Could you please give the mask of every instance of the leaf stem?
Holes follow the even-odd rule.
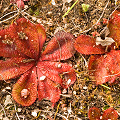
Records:
[[[101,84],[102,87],[106,87],[104,88],[110,89],[108,86]]]
[[[75,5],[78,1],[79,0],[76,0],[76,1],[68,10],[62,17],[65,17],[69,12]]]

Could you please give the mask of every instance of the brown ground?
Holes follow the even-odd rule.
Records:
[[[102,86],[95,86],[92,81],[94,80],[88,75],[86,64],[88,62],[89,56],[80,55],[80,54],[76,52],[74,57],[65,62],[71,62],[76,71],[77,79],[75,83],[67,90],[63,90],[60,100],[56,104],[54,108],[51,108],[51,102],[47,100],[37,101],[32,105],[28,107],[23,107],[19,105],[12,99],[11,94],[12,89],[14,84],[17,80],[11,80],[11,82],[0,81],[0,120],[35,120],[33,119],[40,120],[54,120],[52,119],[61,120],[89,120],[87,115],[89,108],[95,106],[100,108],[101,112],[110,106],[112,106],[116,109],[119,114],[120,112],[120,82],[116,85],[109,86],[109,84],[104,84],[110,88],[110,90]],[[27,18],[35,23],[38,23],[31,18],[35,17],[39,19],[39,21],[44,27],[46,29],[47,39],[46,41],[48,41],[53,37],[55,32],[61,29],[71,33],[76,37],[83,33],[91,35],[92,32],[97,31],[99,34],[103,30],[106,25],[107,24],[103,24],[103,18],[109,19],[110,15],[114,9],[118,7],[119,3],[115,4],[115,0],[80,0],[68,14],[64,19],[62,17],[68,9],[76,0],[73,0],[69,3],[65,2],[66,0],[55,0],[56,5],[52,5],[50,0],[30,0],[24,3],[30,7],[25,11],[31,15],[31,17],[26,15]],[[9,12],[14,11],[15,7],[10,4],[9,0],[2,0],[0,7],[0,15],[1,17]],[[81,4],[83,3],[91,5],[89,9],[85,14],[82,10]],[[11,24],[15,18],[9,20],[0,24],[0,27],[4,28]],[[1,21],[9,18],[15,14],[5,16]],[[37,117],[32,116],[32,112],[37,112]],[[16,18],[22,16],[20,13]],[[100,25],[95,23],[99,21]],[[85,57],[86,61],[83,59]]]

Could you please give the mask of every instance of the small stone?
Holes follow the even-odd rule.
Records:
[[[5,106],[9,105],[7,104],[12,104],[11,95],[7,95],[6,98],[5,102],[4,103]]]
[[[37,117],[37,112],[33,111],[31,115],[35,117]]]
[[[83,89],[85,89],[85,90],[89,88],[86,86],[84,86]]]
[[[73,91],[73,94],[76,95],[76,91]]]
[[[7,37],[7,35],[5,35],[5,40]]]
[[[36,21],[37,20],[36,17],[32,17],[32,20]]]
[[[63,94],[67,93],[67,90],[65,89],[64,88],[62,92]]]
[[[55,0],[52,0],[51,3],[52,5],[56,5]]]
[[[22,108],[18,108],[17,112],[21,112],[22,110]]]
[[[3,120],[9,120],[9,118],[8,117],[4,117]]]
[[[11,87],[6,87],[6,90],[11,90]]]
[[[28,37],[26,35],[25,40],[28,40]]]
[[[41,23],[41,20],[39,19],[37,19],[37,23]]]

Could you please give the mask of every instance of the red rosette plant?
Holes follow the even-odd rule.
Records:
[[[43,52],[42,51],[43,45],[45,41],[46,37],[46,34],[44,29],[40,24],[34,25],[29,21],[24,18],[19,18],[14,23],[10,25],[8,29],[4,29],[0,31],[0,55],[2,58],[0,61],[0,80],[6,80],[14,78],[20,77],[14,86],[12,91],[12,95],[15,101],[23,106],[28,106],[34,103],[37,97],[40,101],[44,98],[46,98],[52,102],[53,104],[57,102],[60,98],[61,91],[61,87],[63,88],[67,88],[72,84],[74,83],[76,79],[76,75],[74,70],[71,66],[66,63],[61,63],[60,60],[64,60],[70,58],[75,52],[73,45],[74,39],[73,35],[70,34],[62,31],[56,33]]]
[[[108,24],[107,26],[110,33],[108,38],[107,36],[105,40],[100,39],[96,39],[90,36],[86,35],[81,35],[75,39],[74,46],[77,51],[83,54],[87,55],[91,55],[89,60],[88,67],[89,72],[91,76],[94,76],[97,86],[98,84],[102,84],[107,82],[111,83],[110,84],[114,82],[116,78],[120,76],[120,52],[119,48],[120,42],[120,10],[116,10],[112,15],[110,21],[109,19]],[[105,46],[109,47],[111,49],[109,52],[107,51]],[[119,49],[117,50],[115,50],[114,47],[117,48]],[[116,42],[113,42],[114,41]]]

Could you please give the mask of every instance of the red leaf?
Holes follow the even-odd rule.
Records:
[[[111,107],[109,108],[108,109],[104,111],[102,118],[102,120],[109,120],[107,119],[113,120],[117,120],[118,116],[118,113],[114,110],[115,109]]]
[[[5,80],[17,77],[25,72],[31,68],[35,63],[33,60],[34,59],[19,58],[8,58],[10,59],[6,59],[6,61],[0,60],[0,80]]]
[[[110,32],[109,36],[113,38],[119,47],[120,43],[120,10],[116,10],[112,15],[111,18],[108,23],[108,27]]]
[[[61,91],[57,85],[56,83],[55,83],[47,77],[43,80],[40,80],[39,78],[38,83],[38,96],[39,100],[43,100],[41,99],[46,98],[49,100],[53,103],[56,103],[60,98]],[[43,77],[42,75],[41,77]]]
[[[8,29],[3,29],[5,30],[1,30],[0,33],[0,56],[7,57],[19,57],[20,56],[25,57],[25,55],[24,55],[20,52],[17,51],[15,47],[14,42],[10,35],[9,36],[9,32]]]
[[[100,120],[100,112],[99,108],[95,107],[93,107],[89,109],[88,116],[90,120]]]
[[[18,8],[19,8],[23,9],[24,7],[24,2],[21,0],[17,0],[17,3],[16,1]]]
[[[94,38],[87,35],[80,35],[80,36],[76,38],[74,45],[75,49],[79,52],[83,54],[101,54],[105,53],[104,47],[103,47],[100,45],[96,45],[95,40]]]
[[[9,31],[10,35],[13,39],[14,41],[15,47],[17,50],[18,51],[28,56],[29,57],[36,59],[38,59],[39,55],[39,50],[40,50],[39,48],[40,44],[39,46],[39,41],[42,41],[43,42],[45,38],[45,32],[43,28],[44,27],[42,27],[39,25],[34,26],[32,23],[29,23],[31,22],[23,18],[21,18],[17,20],[16,23],[14,23],[10,26]],[[31,32],[32,30],[32,34]]]
[[[114,82],[116,77],[119,76],[120,76],[120,50],[111,50],[111,52],[109,52],[109,53],[105,55],[100,57],[101,56],[97,56],[95,57],[91,56],[89,63],[89,70],[91,71],[90,74],[91,75],[95,76],[96,84],[102,84],[109,81],[111,83],[113,83]]]
[[[45,76],[49,78],[49,79],[53,81],[57,84],[63,85],[61,86],[65,88],[66,88],[68,87],[75,82],[76,78],[76,76],[75,72],[72,67],[65,63],[53,62],[45,61],[42,61],[38,62],[38,66],[37,64],[38,70],[37,68],[38,72],[36,73],[40,73],[38,75],[38,79],[40,79],[41,75],[41,73]]]
[[[28,106],[34,103],[37,97],[37,78],[36,71],[36,67],[34,67],[34,69],[32,71],[30,70],[25,73],[21,77],[14,86],[12,91],[12,95],[16,102],[22,105],[23,106]],[[25,93],[26,91],[26,89],[28,93]],[[27,94],[27,96],[25,95]]]
[[[75,52],[73,44],[74,40],[74,36],[69,33],[67,33],[63,31],[58,31],[60,32],[57,32],[50,42],[48,44],[45,50],[42,54],[41,56],[41,60],[49,60],[53,61],[64,60],[69,58],[73,56]]]
[[[38,33],[38,37],[40,45],[40,51],[41,51],[46,38],[46,34],[44,29],[43,26],[40,25],[40,24],[36,24],[38,25],[35,25],[35,27]]]

